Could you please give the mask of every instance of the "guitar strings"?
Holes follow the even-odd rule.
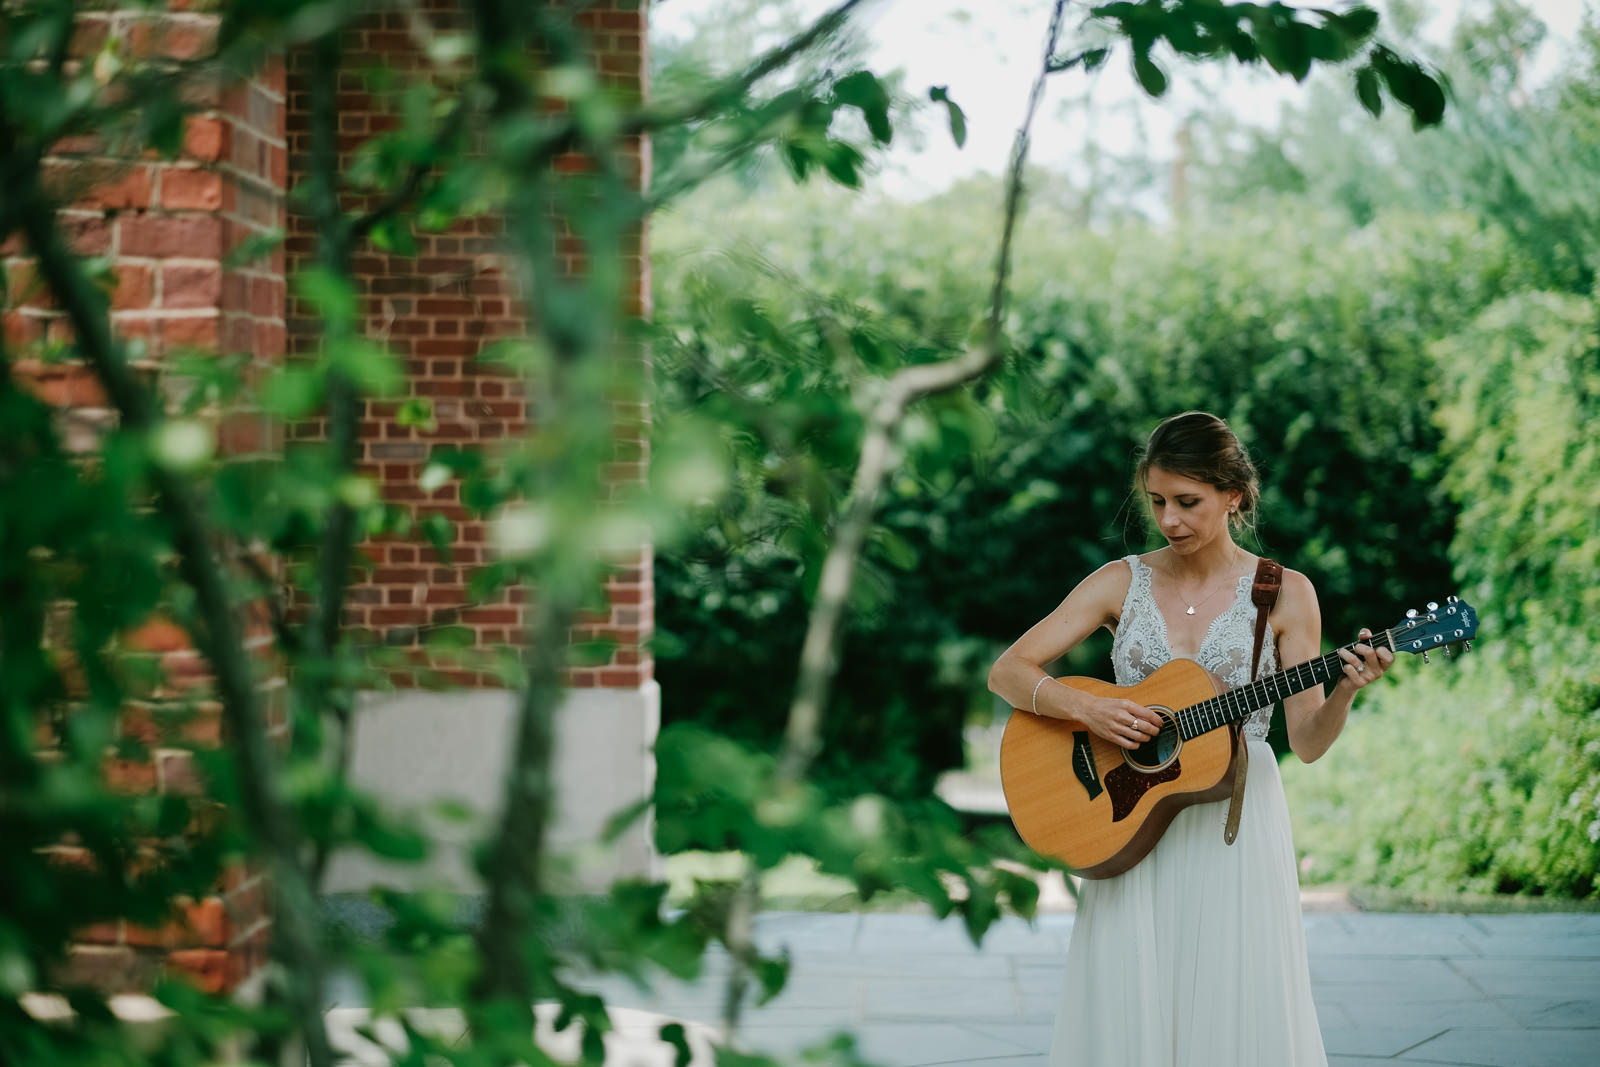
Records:
[[[1174,712],[1180,736],[1187,740],[1247,715],[1278,700],[1329,680],[1337,674],[1344,662],[1337,649],[1318,658],[1282,670],[1239,689],[1235,689]],[[1393,633],[1387,630],[1368,639],[1370,647],[1392,647]],[[1353,652],[1356,641],[1340,648]],[[1407,624],[1401,633],[1415,625]]]

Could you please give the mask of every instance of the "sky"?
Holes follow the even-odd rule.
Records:
[[[916,136],[896,138],[883,173],[873,183],[892,196],[915,198],[937,192],[964,175],[1002,172],[1042,53],[1051,0],[867,0],[856,19],[868,43],[867,65],[877,73],[903,68],[908,90],[925,95],[928,86],[944,85],[967,115],[969,131],[965,147],[957,148],[933,107],[921,111]],[[1217,64],[1166,66],[1172,84],[1162,101],[1148,101],[1133,83],[1125,48],[1100,72],[1089,77],[1077,72],[1052,77],[1037,117],[1030,160],[1069,170],[1089,140],[1110,152],[1124,151],[1145,140],[1152,156],[1166,157],[1185,114],[1200,104],[1218,98],[1243,119],[1267,124],[1300,87],[1267,69],[1246,71]],[[1558,66],[1562,47],[1572,39],[1586,9],[1598,0],[1524,0],[1552,31],[1530,67],[1534,80]],[[719,0],[665,0],[651,9],[652,33],[682,36],[694,16],[719,9]],[[1447,32],[1464,4],[1470,8],[1473,0],[1432,0],[1434,16],[1427,29],[1437,35]],[[834,4],[827,0],[800,0],[809,15],[821,14]],[[1071,106],[1070,99],[1088,90],[1092,110]]]

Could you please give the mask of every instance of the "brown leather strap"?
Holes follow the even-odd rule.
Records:
[[[1252,656],[1251,679],[1255,680],[1259,672],[1260,656],[1267,624],[1267,618],[1277,598],[1281,585],[1282,565],[1273,560],[1261,558],[1252,589],[1252,602],[1258,607]],[[1242,811],[1243,792],[1248,770],[1247,737],[1241,725],[1234,727],[1235,758],[1233,790],[1226,819],[1224,835],[1225,843],[1231,845],[1236,838]]]

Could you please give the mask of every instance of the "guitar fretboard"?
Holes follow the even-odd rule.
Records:
[[[1316,659],[1310,660],[1264,677],[1249,685],[1230,690],[1217,696],[1175,712],[1180,734],[1184,741],[1232,722],[1240,721],[1256,711],[1294,694],[1341,677],[1344,662],[1337,649]],[[1356,643],[1365,643],[1374,648],[1393,648],[1391,632],[1386,630],[1366,640],[1341,647],[1352,652]]]

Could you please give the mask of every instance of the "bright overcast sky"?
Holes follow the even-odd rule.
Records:
[[[856,19],[868,43],[868,66],[881,73],[902,67],[908,91],[924,94],[930,85],[945,85],[967,114],[970,132],[964,149],[956,150],[947,131],[935,129],[936,111],[923,109],[920,146],[897,142],[886,172],[874,183],[895,194],[914,197],[939,190],[954,179],[978,171],[1003,171],[1015,128],[1020,124],[1030,83],[1038,66],[1051,3],[1047,0],[867,0]],[[1152,145],[1171,145],[1178,121],[1199,102],[1219,96],[1240,116],[1267,122],[1297,89],[1292,80],[1267,73],[1243,73],[1215,64],[1177,68],[1168,64],[1172,85],[1163,101],[1138,104],[1138,116]],[[1063,98],[1084,88],[1084,75],[1073,73],[1054,77],[1036,122],[1031,159],[1038,163],[1068,167],[1079,147],[1091,133],[1083,118],[1062,113]],[[1111,152],[1126,149],[1137,135],[1125,104],[1143,96],[1134,88],[1125,48],[1095,80],[1092,98],[1099,118],[1091,136]],[[1564,42],[1572,40],[1587,0],[1526,0],[1553,32],[1533,65],[1535,75],[1554,66]],[[679,37],[693,16],[719,7],[717,0],[667,0],[651,12],[653,32]],[[1449,29],[1463,0],[1432,0],[1435,17],[1429,28],[1440,33]],[[801,0],[802,8],[819,14],[833,5],[828,0]],[[1074,87],[1060,84],[1069,77],[1079,79]]]

